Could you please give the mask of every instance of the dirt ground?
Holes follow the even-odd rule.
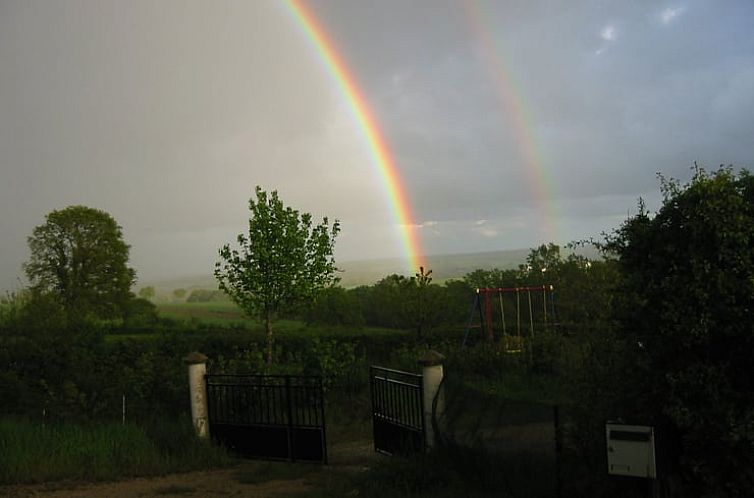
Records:
[[[229,498],[233,497],[256,498],[281,498],[306,496],[310,492],[314,493],[329,479],[357,474],[366,470],[371,461],[378,457],[374,452],[371,439],[337,444],[329,448],[330,465],[302,464],[292,464],[284,462],[264,462],[247,460],[230,467],[222,469],[175,474],[159,477],[130,479],[122,481],[104,483],[60,482],[29,485],[0,486],[0,497],[15,498],[137,498],[164,497]]]

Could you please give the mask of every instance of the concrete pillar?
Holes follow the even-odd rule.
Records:
[[[198,437],[203,438],[209,438],[208,412],[205,375],[207,356],[197,352],[192,352],[185,357],[184,360],[188,367],[188,375],[191,404],[192,421]]]
[[[434,350],[430,350],[417,361],[422,368],[423,395],[424,411],[425,441],[425,447],[430,450],[435,444],[435,433],[433,425],[433,403],[437,395],[437,402],[435,408],[438,420],[444,412],[444,397],[442,392],[440,392],[440,388],[444,373],[443,370],[444,355]]]

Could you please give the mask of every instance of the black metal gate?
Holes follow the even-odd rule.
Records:
[[[327,457],[322,378],[316,376],[260,375],[206,375],[210,435],[215,440],[234,452],[246,457],[327,463]]]
[[[374,443],[376,451],[390,454],[415,452],[424,450],[425,432],[422,375],[374,366],[370,370]]]

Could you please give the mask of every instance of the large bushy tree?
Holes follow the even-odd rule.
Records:
[[[273,333],[272,324],[274,317],[283,307],[294,306],[314,297],[317,292],[337,281],[333,252],[335,240],[340,228],[338,220],[331,225],[326,217],[317,225],[313,224],[311,214],[300,212],[284,205],[275,190],[269,194],[257,186],[255,196],[249,200],[250,217],[248,227],[248,234],[239,234],[237,238],[239,249],[235,249],[226,244],[219,251],[220,261],[216,262],[215,273],[220,289],[226,292],[247,314],[259,316],[265,321],[267,340],[267,362],[272,362]]]
[[[607,246],[616,255],[623,275],[618,295],[620,335],[633,350],[627,352],[635,359],[633,369],[624,380],[635,384],[625,390],[639,416],[657,420],[667,419],[680,437],[678,456],[681,467],[701,496],[746,496],[754,487],[754,337],[754,178],[747,171],[735,172],[730,168],[721,168],[712,174],[698,168],[689,184],[663,180],[664,203],[654,217],[641,206],[639,213],[625,222],[609,240]]]
[[[93,315],[99,318],[113,318],[122,316],[125,304],[132,298],[130,289],[135,279],[135,271],[128,266],[129,246],[124,242],[121,228],[108,213],[94,208],[77,205],[50,212],[46,217],[45,223],[35,228],[28,240],[31,256],[24,268],[33,289],[38,293],[55,297],[73,319]]]

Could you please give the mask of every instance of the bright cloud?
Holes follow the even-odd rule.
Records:
[[[667,25],[677,17],[682,14],[685,9],[682,7],[669,7],[665,9],[660,13],[660,20],[663,24]]]
[[[612,25],[607,25],[601,30],[600,35],[601,38],[606,41],[611,41],[615,40],[616,34],[616,28]]]

